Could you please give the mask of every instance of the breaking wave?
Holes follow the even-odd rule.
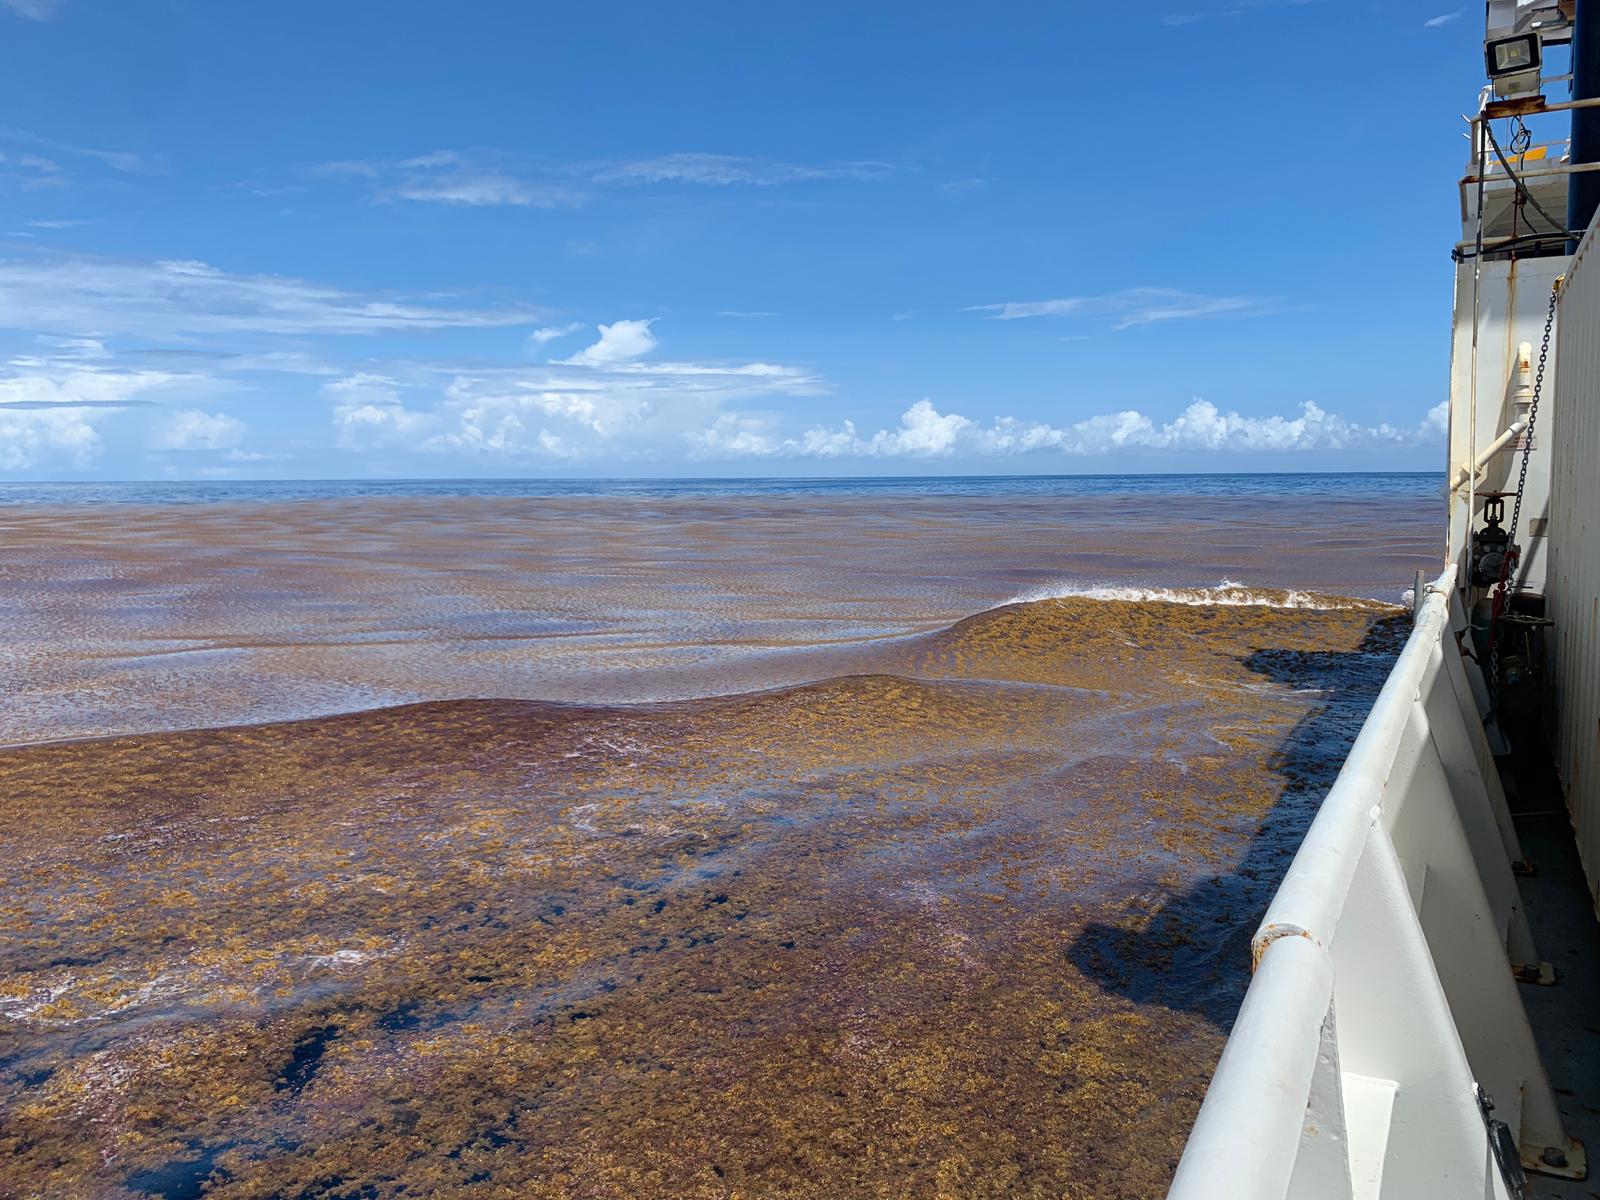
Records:
[[[1400,606],[1380,601],[1338,596],[1294,589],[1257,588],[1225,578],[1213,586],[1171,587],[1148,587],[1108,584],[1051,584],[1028,590],[1013,597],[1007,604],[1018,604],[1072,598],[1135,603],[1166,603],[1205,607],[1259,607],[1329,611],[1360,610],[1391,610]]]

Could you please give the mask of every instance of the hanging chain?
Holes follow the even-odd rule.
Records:
[[[1507,531],[1507,549],[1502,561],[1492,601],[1490,628],[1486,653],[1489,671],[1489,686],[1491,695],[1497,698],[1499,690],[1499,666],[1496,648],[1499,623],[1511,593],[1522,590],[1514,575],[1520,554],[1516,541],[1531,455],[1535,428],[1546,370],[1552,332],[1563,277],[1557,277],[1551,290],[1527,424],[1522,434],[1522,454],[1511,519]]]

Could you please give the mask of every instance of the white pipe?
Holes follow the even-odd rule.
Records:
[[[1526,430],[1529,418],[1522,416],[1510,424],[1476,459],[1470,473],[1470,477],[1474,478],[1481,473],[1492,458]],[[1449,492],[1453,494],[1466,484],[1469,479],[1469,470],[1464,466],[1458,469],[1457,474],[1450,484]]]

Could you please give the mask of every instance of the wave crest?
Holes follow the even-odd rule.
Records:
[[[1113,584],[1051,584],[1028,590],[1013,597],[1007,604],[1020,604],[1073,598],[1134,603],[1165,603],[1204,607],[1259,607],[1329,611],[1358,610],[1391,610],[1400,606],[1381,601],[1338,596],[1295,589],[1258,588],[1225,578],[1211,586],[1159,587]]]

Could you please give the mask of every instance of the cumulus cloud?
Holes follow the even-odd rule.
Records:
[[[1105,294],[1032,301],[1015,301],[969,306],[966,311],[988,313],[991,319],[1008,321],[1035,318],[1076,318],[1108,322],[1116,330],[1173,321],[1226,316],[1246,317],[1264,315],[1274,310],[1276,303],[1272,298],[1245,296],[1211,296],[1162,287],[1138,287]]]
[[[779,437],[761,420],[725,416],[688,436],[691,451],[696,457],[893,458],[1001,457],[1043,451],[1079,456],[1119,452],[1286,452],[1425,445],[1437,442],[1440,431],[1438,409],[1431,411],[1413,428],[1359,424],[1306,401],[1296,415],[1247,416],[1221,410],[1207,400],[1195,400],[1171,421],[1160,423],[1135,410],[1101,414],[1064,426],[1003,416],[985,424],[956,413],[942,413],[926,398],[908,407],[896,427],[864,434],[849,420],[834,428],[815,427],[789,437]]]
[[[540,315],[537,309],[449,307],[387,295],[364,293],[289,277],[230,273],[201,261],[173,260],[144,263],[77,257],[0,261],[0,326],[77,335],[123,334],[161,338],[223,333],[356,335],[391,331],[510,326],[534,323]]]
[[[509,367],[465,366],[452,370],[419,362],[394,363],[383,373],[368,371],[332,381],[324,387],[340,444],[350,448],[383,446],[387,451],[535,460],[652,461],[682,459],[687,438],[714,425],[735,405],[822,391],[821,381],[803,369],[761,362],[640,361],[657,344],[648,318],[601,325],[598,341],[565,361]]]
[[[174,412],[153,430],[149,444],[153,449],[186,451],[195,450],[216,450],[236,447],[243,439],[247,427],[241,420],[225,414],[207,413],[198,409],[185,409]]]
[[[323,385],[323,392],[333,400],[332,415],[338,446],[347,449],[365,449],[383,445],[404,444],[431,430],[436,420],[431,414],[408,409],[402,401],[397,381],[387,376],[358,372],[347,377],[329,381]]]
[[[655,319],[621,320],[609,325],[598,325],[599,340],[570,358],[561,361],[563,365],[584,366],[610,366],[638,358],[654,350],[658,342],[650,328]]]
[[[1347,450],[1361,446],[1425,445],[1438,439],[1437,419],[1432,412],[1413,429],[1357,424],[1307,401],[1296,416],[1247,416],[1222,411],[1209,400],[1196,400],[1171,421],[1159,424],[1137,410],[1100,414],[1064,427],[1002,416],[986,426],[956,413],[941,413],[927,400],[919,400],[902,414],[898,427],[861,436],[850,420],[837,429],[814,429],[773,446],[771,453],[794,454],[803,458],[946,458],[956,453],[993,457],[1048,449],[1066,454],[1102,454],[1114,451],[1268,451]]]
[[[837,430],[814,429],[806,431],[798,440],[784,443],[783,451],[809,457],[940,457],[950,455],[975,427],[975,423],[960,414],[940,414],[928,399],[923,399],[914,404],[902,414],[899,427],[892,430],[881,430],[865,438],[859,436],[853,422],[847,421]]]
[[[560,459],[580,457],[586,444],[613,442],[631,424],[639,423],[648,410],[648,404],[623,398],[545,391],[480,392],[468,380],[457,380],[447,391],[445,415],[449,427],[423,444],[423,449],[456,451],[503,456],[535,456]]]
[[[56,407],[20,410],[9,406],[0,406],[0,469],[16,471],[56,463],[82,468],[93,462],[101,450],[99,426],[107,417],[109,410],[79,407]]]
[[[719,416],[708,426],[687,432],[686,438],[692,458],[737,458],[770,456],[781,452],[783,443],[772,434],[769,420],[736,414],[726,413]]]

